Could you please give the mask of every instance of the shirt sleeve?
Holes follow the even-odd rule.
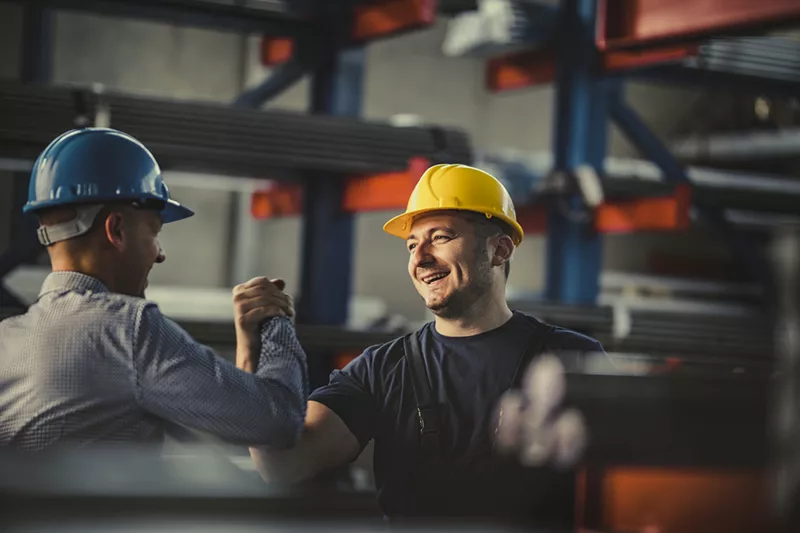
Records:
[[[375,353],[370,348],[353,360],[341,370],[334,370],[330,375],[329,383],[315,390],[308,399],[321,403],[333,411],[341,418],[358,441],[362,450],[376,434],[376,424],[379,412],[376,394],[374,364]]]
[[[238,444],[285,448],[293,446],[298,440],[303,428],[308,390],[306,355],[300,345],[291,322],[283,317],[272,318],[262,326],[260,359],[254,375],[237,369],[234,364],[218,356],[212,349],[197,342],[175,323],[162,315],[155,305],[146,305],[142,311],[138,327],[134,333],[135,342],[133,359],[136,381],[136,397],[142,408],[164,419],[215,435],[224,440]]]
[[[574,331],[561,328],[556,328],[552,333],[547,343],[546,349],[556,351],[570,351],[588,353],[605,353],[604,348],[600,342],[593,338]]]

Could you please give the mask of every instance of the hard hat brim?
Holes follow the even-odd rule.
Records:
[[[169,199],[160,213],[161,219],[164,224],[181,220],[188,218],[194,215],[194,211],[182,205],[174,200]]]
[[[193,216],[195,212],[175,201],[170,199],[159,212],[163,224],[169,223],[185,219]],[[23,213],[30,213],[42,210],[51,207],[57,207],[71,205],[77,205],[72,203],[64,203],[55,201],[43,202],[38,203],[30,202],[23,207]],[[95,202],[85,202],[88,203],[103,203],[103,200],[98,200]],[[117,201],[117,198],[112,198],[107,201]]]
[[[416,219],[424,215],[439,212],[455,211],[478,212],[474,209],[464,208],[427,208],[413,211],[413,212],[404,213],[394,217],[384,224],[383,229],[387,233],[405,240],[410,233],[412,225]],[[497,216],[495,217],[510,225],[513,231],[512,239],[515,246],[519,246],[522,240],[524,233],[522,227],[515,221]]]

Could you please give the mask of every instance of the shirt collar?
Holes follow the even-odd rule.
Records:
[[[62,290],[88,291],[97,292],[109,292],[106,286],[98,279],[78,272],[66,271],[59,271],[48,274],[42,286],[39,296],[40,297],[47,293]]]

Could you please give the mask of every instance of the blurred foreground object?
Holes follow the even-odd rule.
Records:
[[[552,355],[543,355],[533,361],[526,371],[522,389],[507,392],[500,401],[498,413],[497,444],[499,451],[518,453],[522,464],[526,466],[541,466],[552,462],[562,468],[574,467],[581,459],[587,443],[587,427],[579,410],[561,408],[566,394],[566,382],[565,369],[559,358]]]
[[[159,448],[123,446],[86,449],[63,448],[36,455],[0,450],[0,530],[17,532],[50,531],[252,531],[279,524],[288,529],[304,529],[321,520],[328,524],[327,531],[352,530],[353,525],[380,527],[380,514],[376,512],[373,494],[339,490],[321,497],[316,490],[300,491],[265,485],[255,472],[248,456],[236,454],[236,448],[211,443],[206,445],[176,445],[164,453]]]
[[[502,401],[503,417],[496,439],[497,450],[512,454],[524,468],[558,467],[576,470],[576,527],[600,531],[649,531],[691,533],[738,533],[794,531],[778,529],[769,500],[767,463],[769,455],[766,423],[774,371],[768,362],[736,365],[712,359],[670,358],[616,352],[588,354],[559,352],[557,356],[543,355],[526,371],[522,392],[506,395]]]
[[[773,430],[775,439],[776,495],[778,508],[781,518],[785,520],[789,531],[797,531],[800,526],[800,326],[798,312],[800,305],[800,230],[796,227],[783,227],[776,234],[773,251],[773,268],[775,276],[777,315],[776,319],[777,393],[774,398]]]

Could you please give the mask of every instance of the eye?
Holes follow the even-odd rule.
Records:
[[[408,245],[408,251],[411,252],[415,249],[417,245],[414,243],[412,243]]]
[[[446,242],[450,240],[450,236],[446,235],[437,235],[432,239],[436,242],[437,241],[442,242]]]

